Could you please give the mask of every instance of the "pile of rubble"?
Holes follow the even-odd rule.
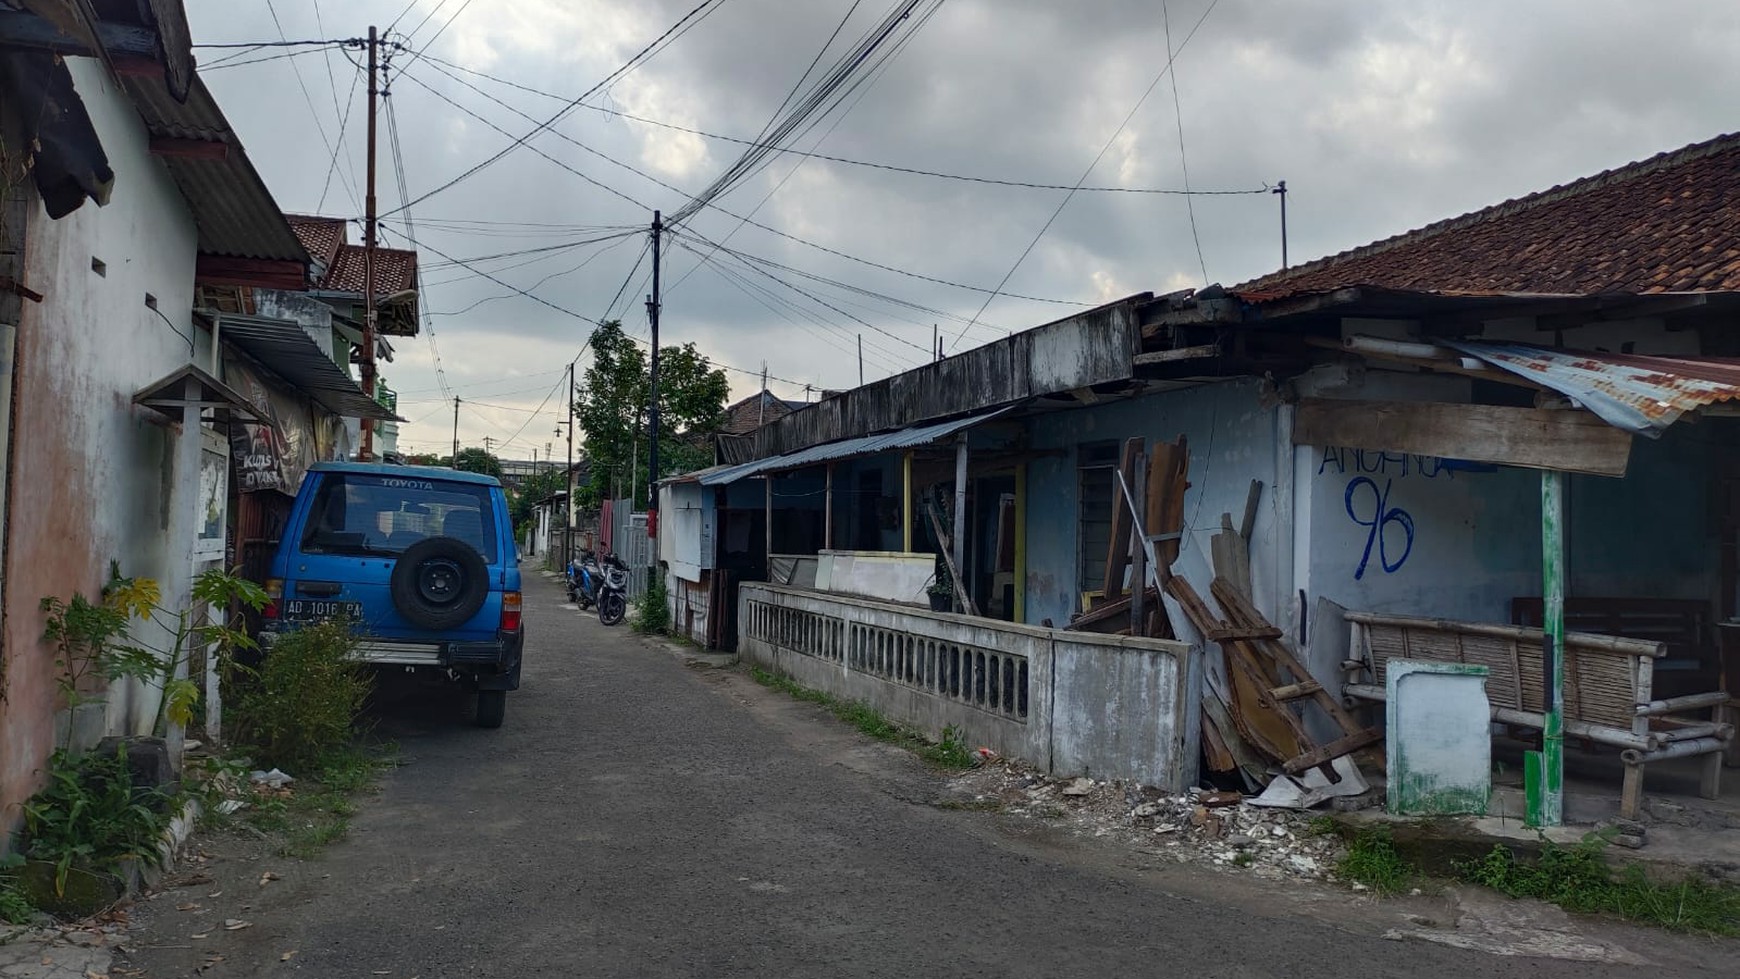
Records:
[[[1254,805],[1239,793],[1192,788],[1185,795],[1169,795],[1153,788],[1086,778],[1056,779],[1014,763],[996,760],[957,777],[952,790],[961,806],[996,810],[1006,816],[1043,820],[1085,837],[1115,840],[1152,855],[1170,857],[1181,863],[1210,864],[1269,878],[1334,879],[1342,848],[1340,838],[1326,827],[1319,813]]]

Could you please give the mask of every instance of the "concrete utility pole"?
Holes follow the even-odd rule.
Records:
[[[455,396],[454,401],[454,412],[453,431],[452,454],[450,458],[450,464],[456,464],[459,447],[459,437],[458,433],[460,406],[461,402],[460,397]]]
[[[659,385],[661,286],[661,238],[664,229],[661,212],[655,210],[651,231],[652,279],[652,292],[647,301],[651,344],[651,352],[649,376],[651,393],[648,408],[650,441],[649,452],[649,497],[647,527],[649,537],[657,537],[657,486],[659,475],[658,435],[659,431]]]
[[[1277,181],[1276,187],[1271,189],[1271,193],[1279,195],[1280,205],[1280,219],[1282,258],[1281,269],[1286,270],[1289,266],[1287,232],[1286,199],[1287,192],[1286,180]]]
[[[573,449],[574,419],[574,362],[570,361],[566,382],[566,395],[568,410],[567,433],[567,467],[565,477],[566,494],[564,501],[564,540],[563,549],[564,569],[571,563],[572,553],[572,529],[574,510],[574,472]]]
[[[368,82],[365,223],[363,351],[361,361],[362,387],[364,393],[372,400],[376,391],[377,302],[376,297],[377,204],[376,200],[378,35],[376,27],[370,26],[368,36]],[[373,461],[375,419],[363,417],[360,421],[361,444],[358,456],[360,461]]]

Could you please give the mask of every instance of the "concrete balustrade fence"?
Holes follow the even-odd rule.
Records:
[[[789,676],[805,686],[870,705],[893,720],[937,738],[947,726],[957,728],[968,743],[1033,763],[1050,772],[1132,780],[1178,792],[1195,781],[1197,772],[1199,658],[1187,644],[1044,629],[766,583],[745,583],[740,590],[740,653],[751,662]]]

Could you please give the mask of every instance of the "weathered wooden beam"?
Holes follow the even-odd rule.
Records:
[[[148,144],[149,152],[154,156],[183,159],[218,160],[228,159],[230,144],[220,140],[164,137],[152,137]]]
[[[200,285],[219,285],[294,290],[306,288],[306,268],[301,262],[200,254],[196,260],[196,283]]]
[[[1128,548],[1132,522],[1127,504],[1114,478],[1111,494],[1112,513],[1104,575],[1103,592],[1107,600],[1115,600],[1124,594],[1123,579],[1129,556]],[[1137,460],[1144,448],[1144,440],[1139,437],[1127,439],[1123,446],[1118,471],[1122,473],[1126,486],[1134,480]]]
[[[0,48],[21,48],[46,51],[68,56],[96,56],[102,53],[92,49],[86,40],[71,35],[49,20],[31,13],[0,7]],[[102,22],[95,25],[97,39],[108,54],[155,58],[159,47],[156,35],[152,30],[142,27]]]
[[[1530,468],[1613,476],[1625,475],[1633,436],[1587,412],[1425,402],[1390,402],[1302,399],[1295,409],[1294,444],[1345,447],[1409,453]]]
[[[1132,358],[1132,365],[1139,366],[1215,357],[1221,355],[1222,351],[1219,344],[1208,344],[1172,349],[1139,353]]]

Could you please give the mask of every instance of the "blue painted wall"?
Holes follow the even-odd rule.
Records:
[[[1222,512],[1234,513],[1235,525],[1242,514],[1250,483],[1254,478],[1265,483],[1253,547],[1252,567],[1260,608],[1272,612],[1276,569],[1274,488],[1278,444],[1275,410],[1260,403],[1261,382],[1240,380],[1153,394],[1142,398],[1039,416],[1030,423],[1031,448],[1066,450],[1063,456],[1041,458],[1028,465],[1026,621],[1034,625],[1048,618],[1061,627],[1079,607],[1078,446],[1083,443],[1140,436],[1150,441],[1171,441],[1184,434],[1190,444],[1190,487],[1185,496],[1186,536],[1179,567],[1191,570],[1189,578],[1206,582],[1210,538],[1218,531]]]

